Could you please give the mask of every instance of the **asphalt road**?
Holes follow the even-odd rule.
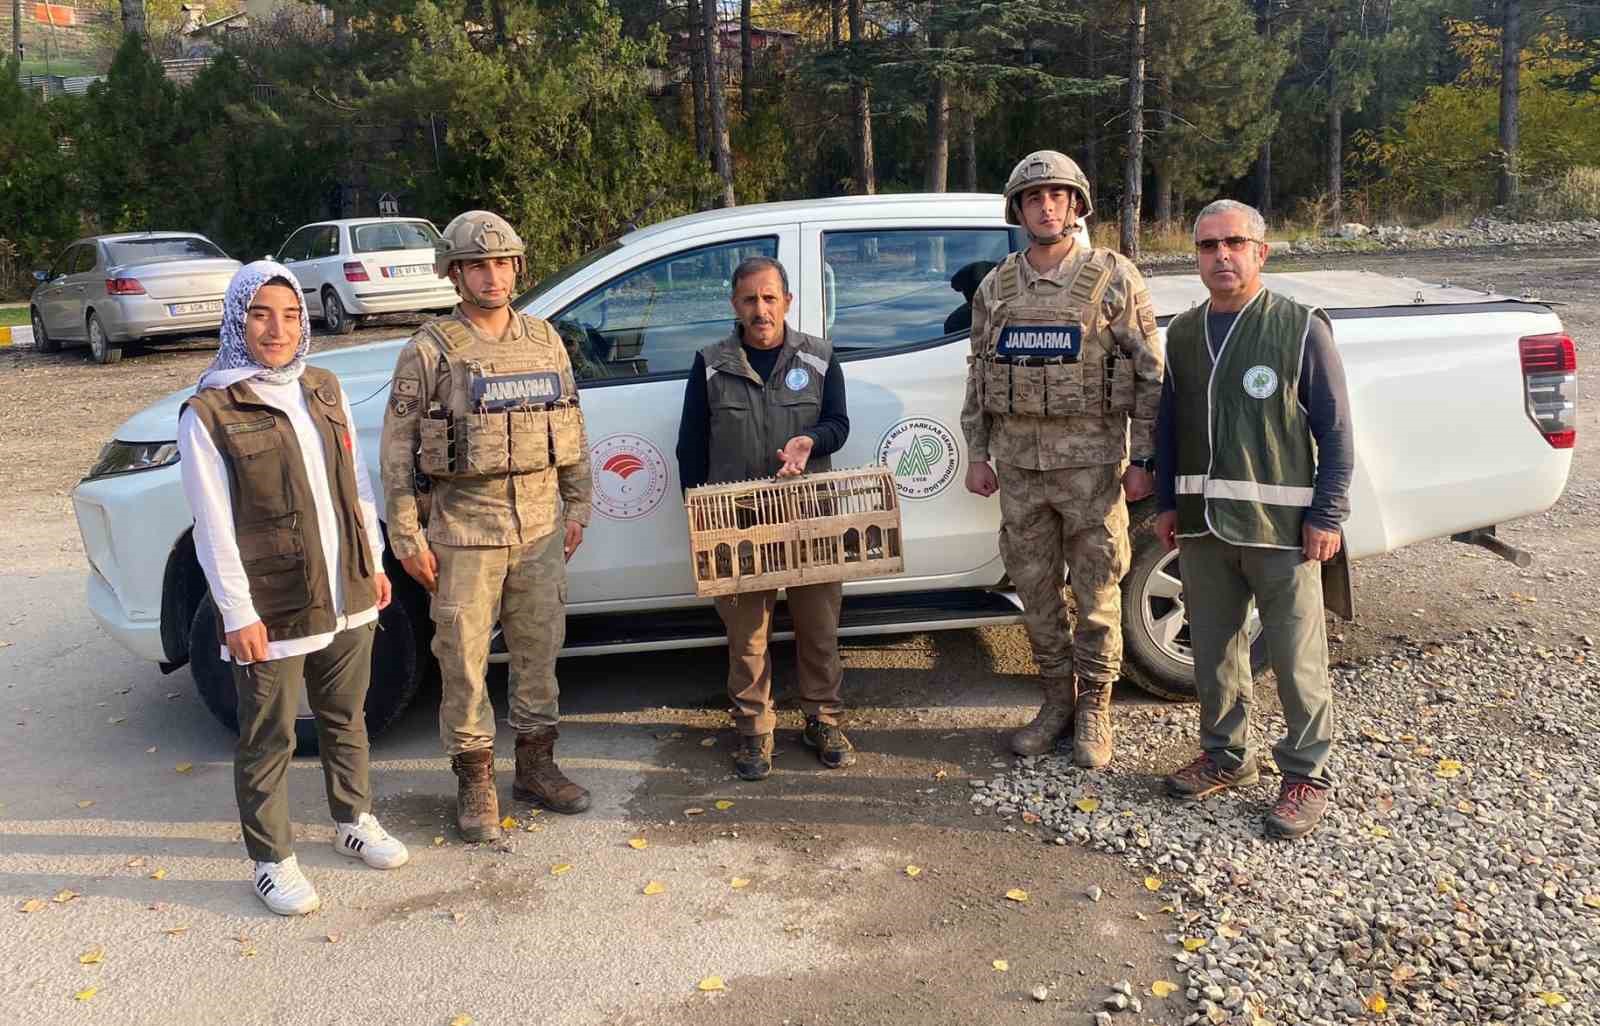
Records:
[[[1031,713],[1033,669],[1019,628],[852,641],[844,651],[860,764],[848,773],[825,773],[798,741],[798,714],[784,713],[775,777],[753,786],[728,775],[721,650],[563,662],[563,766],[596,791],[594,811],[569,820],[506,806],[518,822],[505,846],[461,846],[446,828],[455,784],[438,750],[431,698],[424,698],[373,750],[379,816],[414,852],[410,866],[384,874],[335,855],[316,761],[298,760],[290,774],[301,861],[325,899],[319,914],[289,921],[268,914],[250,893],[231,786],[231,737],[204,711],[185,670],[169,676],[134,660],[96,629],[82,602],[82,559],[65,493],[120,418],[193,377],[208,357],[201,347],[180,347],[106,368],[44,354],[0,354],[0,426],[14,457],[0,472],[0,714],[0,1006],[18,1023],[449,1023],[464,1015],[476,1023],[1003,1024],[1087,1021],[1113,981],[1170,978],[1171,924],[1137,874],[1106,858],[1039,837],[1029,825],[970,815],[967,780],[1005,767],[1004,736]],[[1361,621],[1339,629],[1336,659],[1379,655],[1399,637],[1440,637],[1480,622],[1514,623],[1548,633],[1595,630],[1597,460],[1580,448],[1568,494],[1554,511],[1503,532],[1541,560],[1529,572],[1448,542],[1422,545],[1357,566]],[[1600,259],[1588,253],[1375,256],[1340,265],[1537,289],[1554,300],[1579,341],[1585,396],[1592,396],[1600,328]],[[1189,754],[1140,746],[1141,728],[1163,708],[1130,693],[1120,695],[1118,773],[1157,773]],[[1180,993],[1121,1021],[1180,1022],[1189,1010]],[[75,430],[41,416],[43,394],[63,396]],[[1594,439],[1599,419],[1593,402],[1584,407],[1579,436]],[[509,738],[502,737],[501,792],[509,800]],[[706,976],[721,976],[726,991],[697,991]]]

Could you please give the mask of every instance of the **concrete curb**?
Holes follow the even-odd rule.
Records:
[[[33,333],[31,326],[0,326],[0,348],[32,348],[35,344]]]

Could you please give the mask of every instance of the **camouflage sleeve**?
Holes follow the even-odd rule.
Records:
[[[411,558],[428,548],[419,519],[415,477],[415,459],[420,431],[420,420],[427,402],[426,366],[414,340],[403,348],[396,362],[381,436],[379,461],[386,506],[390,548],[398,559]]]
[[[1118,271],[1106,295],[1112,333],[1123,352],[1135,361],[1134,409],[1131,414],[1130,452],[1136,458],[1154,455],[1156,422],[1160,405],[1164,368],[1164,352],[1149,291],[1137,267],[1131,261],[1118,257]]]
[[[969,460],[974,463],[989,462],[989,420],[981,402],[980,383],[981,372],[975,357],[986,351],[988,328],[987,297],[986,290],[981,286],[974,294],[971,305],[971,350],[968,360],[964,399],[960,417],[961,426],[968,450]]]
[[[564,505],[564,519],[587,526],[590,520],[592,492],[592,470],[589,457],[586,423],[580,414],[579,425],[579,439],[581,458],[574,464],[557,468],[558,489]],[[576,379],[565,345],[556,345],[564,394],[578,396]],[[560,336],[551,328],[551,335],[559,340]]]

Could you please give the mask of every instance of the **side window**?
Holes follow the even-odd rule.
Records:
[[[55,261],[49,272],[48,280],[52,280],[70,273],[77,259],[81,246],[71,246]]]
[[[315,230],[310,247],[309,258],[314,259],[339,255],[339,229],[335,226],[323,226]]]
[[[551,319],[565,342],[578,380],[632,377],[686,371],[698,350],[724,337],[734,326],[730,301],[732,272],[741,260],[753,256],[777,257],[777,238],[764,237],[716,244],[683,251],[626,272],[587,295]]]
[[[284,244],[279,251],[278,258],[280,262],[286,263],[305,259],[310,239],[316,228],[307,227],[295,232]]]
[[[90,243],[78,247],[77,254],[70,273],[85,273],[93,271],[97,261],[97,245]]]
[[[895,229],[827,232],[822,235],[824,279],[823,292],[825,335],[842,350],[891,348],[961,334],[971,329],[971,297],[984,276],[1016,246],[1015,234],[1006,229],[950,229]]]

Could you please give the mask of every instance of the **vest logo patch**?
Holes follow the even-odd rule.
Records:
[[[529,372],[525,373],[476,377],[471,382],[471,400],[473,407],[489,412],[503,411],[525,406],[539,406],[561,399],[562,389],[559,372]]]
[[[1279,381],[1277,373],[1271,368],[1264,365],[1256,365],[1247,370],[1243,377],[1243,387],[1245,392],[1253,398],[1264,400],[1276,393]]]
[[[785,376],[784,383],[791,391],[800,391],[806,388],[810,382],[810,374],[805,368],[797,366],[789,370]]]
[[[996,349],[997,356],[1012,358],[1027,357],[1078,359],[1082,343],[1082,326],[1075,324],[1058,325],[1009,325],[1002,330]]]

